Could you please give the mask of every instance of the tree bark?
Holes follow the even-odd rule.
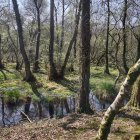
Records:
[[[19,39],[20,52],[21,52],[24,62],[25,66],[25,76],[24,80],[29,81],[34,81],[35,79],[35,78],[32,73],[30,69],[30,63],[27,56],[25,49],[23,34],[23,32],[21,20],[19,11],[18,7],[17,0],[12,0],[14,12],[15,12],[17,27]]]
[[[140,109],[140,76],[139,76],[133,86],[130,100],[127,106],[131,108],[135,108]]]
[[[0,33],[0,69],[3,69],[4,67],[3,63],[2,62],[2,53],[1,50],[2,52],[1,46],[2,42],[1,35]]]
[[[133,86],[130,100],[127,106],[131,108],[135,108],[140,109],[140,76],[139,76]],[[138,43],[137,50],[137,61],[140,57],[140,37],[138,37],[136,38]]]
[[[65,108],[68,114],[69,112],[70,114],[69,104],[68,106],[67,98],[66,98],[63,100]]]
[[[80,70],[80,95],[79,108],[79,112],[82,113],[91,113],[91,110],[89,102],[89,93],[90,91],[89,86],[90,70],[90,48],[91,50],[90,41],[91,37],[90,24],[90,0],[84,1],[86,0],[82,0],[82,14],[81,29],[81,33],[82,45],[80,49],[81,55],[80,62],[81,66]]]
[[[54,0],[50,0],[50,38],[49,53],[49,80],[57,80],[58,76],[54,61],[54,55],[53,57],[54,49]]]
[[[137,39],[136,37],[138,45],[137,46],[137,53],[136,62],[140,57],[140,37],[138,37]]]
[[[40,23],[41,25],[40,14],[40,10],[41,4],[38,4],[37,0],[34,0],[35,8],[36,6],[37,16],[37,23],[38,29],[37,30],[39,31],[37,31],[36,46],[36,50],[35,61],[33,69],[34,72],[38,72],[40,68],[39,67],[39,55],[40,41],[41,31],[41,27]]]
[[[25,103],[24,111],[26,115],[29,115],[30,108],[31,102],[31,97],[28,96]]]
[[[110,132],[111,125],[114,119],[116,114],[117,114],[119,110],[122,106],[124,100],[128,92],[129,91],[139,75],[140,75],[140,58],[137,63],[130,69],[125,80],[122,85],[116,98],[112,104],[110,106],[105,113],[104,117],[103,118],[99,129],[98,132],[96,139],[97,140],[107,140],[108,135]]]
[[[59,47],[59,32],[58,34],[59,30],[58,23],[58,19],[57,15],[58,15],[57,11],[57,7],[55,5],[55,20],[56,32],[56,43]]]
[[[105,55],[105,61],[106,59],[105,64],[105,68],[104,73],[106,74],[110,74],[109,69],[108,55],[109,42],[109,38],[110,26],[110,0],[107,0],[108,13],[107,26],[107,31],[106,42]]]
[[[127,15],[127,11],[128,7],[127,9],[128,3],[128,1],[126,0],[124,0],[124,13],[122,22],[123,26],[123,65],[125,72],[125,74],[127,74],[129,69],[127,65],[126,56],[126,52],[127,42],[126,29],[126,21]]]
[[[55,42],[57,45],[57,61],[58,59],[57,64],[59,63],[60,65],[59,58],[59,33],[58,20],[58,16],[57,18],[58,14],[58,11],[56,5],[55,8],[55,19],[56,33],[56,38]]]
[[[53,118],[54,114],[54,105],[52,101],[50,101],[49,104],[49,110],[50,118]]]
[[[74,52],[74,56],[73,54],[74,58],[78,57],[76,55],[77,49],[76,48],[77,42],[77,38],[74,42],[74,47],[73,45]],[[75,17],[77,17],[79,9],[79,4],[78,0],[76,0],[76,12]],[[81,6],[81,3],[80,4]]]
[[[42,118],[42,114],[43,112],[41,102],[40,100],[38,103],[38,113],[40,120]]]
[[[65,5],[64,0],[62,0],[62,10],[63,8],[62,12],[63,10],[62,15],[62,26],[61,37],[59,49],[59,59],[61,65],[61,63],[62,49],[63,49],[64,43],[64,21],[65,17],[64,19],[65,13]]]
[[[5,111],[4,98],[5,97],[1,96],[1,105],[2,117],[3,126],[5,126]]]

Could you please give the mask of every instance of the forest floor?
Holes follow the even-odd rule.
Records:
[[[0,128],[0,140],[87,140],[94,139],[96,135],[98,129],[103,116],[103,112],[98,114],[91,115],[77,114],[71,114],[60,119],[45,119],[37,121],[30,123],[21,123],[17,125],[8,127]],[[37,80],[36,84],[32,83],[28,83],[22,80],[23,78],[23,71],[17,71],[13,68],[14,64],[12,64],[5,67],[8,68],[0,71],[0,94],[3,94],[5,98],[5,101],[16,102],[17,100],[21,100],[25,101],[27,96],[32,96],[32,101],[36,102],[40,101],[38,94],[46,98],[44,99],[50,100],[56,97],[62,98],[66,98],[68,96],[77,96],[79,91],[79,75],[78,71],[71,73],[67,73],[64,80],[56,82],[49,82],[47,75],[46,70],[42,69],[40,73],[36,73],[34,74]],[[91,67],[90,87],[94,94],[102,100],[108,100],[112,102],[117,93],[116,89],[118,89],[123,78],[121,78],[117,85],[117,86],[114,90],[114,81],[117,76],[118,72],[114,68],[110,69],[111,75],[104,75],[102,67]],[[111,131],[109,138],[111,140],[130,140],[133,135],[140,134],[140,111],[139,113],[128,111],[124,111],[126,112],[120,113],[116,118],[112,126]]]
[[[99,114],[92,115],[78,114],[71,114],[63,118],[59,119],[51,119],[49,120],[45,119],[34,122],[28,123],[28,122],[10,127],[0,128],[0,140],[94,140],[102,118],[103,117],[103,113],[99,113]],[[133,138],[132,137],[140,135],[140,112],[127,110],[122,112],[117,116],[112,125],[111,132],[109,136],[109,140],[133,140]]]
[[[0,70],[0,93],[5,95],[6,101],[12,100],[10,101],[25,100],[27,96],[31,96],[32,97],[32,101],[37,102],[40,100],[37,95],[37,94],[44,95],[42,96],[48,100],[51,100],[56,97],[63,98],[65,98],[69,96],[77,96],[79,91],[79,74],[78,70],[71,73],[67,72],[65,79],[57,82],[52,82],[48,80],[47,74],[45,69],[41,69],[41,73],[34,73],[35,76],[37,80],[37,83],[28,83],[22,80],[23,78],[23,72],[21,71],[16,71],[14,68],[14,64],[8,64],[4,70]],[[99,68],[92,67],[91,70],[90,87],[94,94],[102,99],[110,99],[111,97],[111,103],[116,94],[117,93],[114,88],[114,83],[115,79],[117,76],[118,72],[114,69],[110,69],[111,73],[111,75],[104,75],[103,71],[104,71],[103,67],[97,67]]]

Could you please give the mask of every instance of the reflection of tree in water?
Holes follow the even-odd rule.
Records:
[[[1,99],[1,110],[2,114],[1,121],[1,125],[5,126],[6,125],[10,125],[19,123],[22,121],[27,120],[29,121],[34,119],[49,118],[53,118],[53,117],[57,118],[61,118],[67,115],[68,114],[76,111],[77,104],[78,102],[78,98],[74,96],[69,96],[66,98],[62,98],[61,96],[55,95],[50,95],[53,99],[50,101],[45,102],[45,104],[40,100],[36,102],[33,102],[31,97],[27,97],[25,102],[18,104],[11,105],[4,102],[4,98],[2,96]],[[108,107],[108,103],[99,101],[97,97],[91,92],[89,98],[90,96],[90,104],[93,109],[97,111],[100,111],[107,108]],[[38,97],[41,97],[43,100],[43,97],[41,93],[38,93]],[[37,90],[36,88],[35,92]]]

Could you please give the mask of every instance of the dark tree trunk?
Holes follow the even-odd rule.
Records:
[[[127,74],[129,69],[127,65],[126,56],[126,52],[127,42],[126,29],[126,24],[127,12],[127,8],[128,4],[126,3],[129,1],[125,0],[124,0],[125,4],[124,2],[124,13],[122,22],[123,26],[123,65],[125,72],[125,74]]]
[[[56,33],[56,41],[55,41],[57,45],[57,61],[58,59],[57,63],[61,63],[59,61],[59,32],[58,23],[58,19],[57,15],[58,15],[57,11],[57,7],[55,5],[55,19]]]
[[[61,113],[60,117],[63,117],[64,115],[63,111],[64,113],[64,104],[63,99],[61,99],[60,104],[61,109]]]
[[[75,39],[75,41],[74,41],[74,46],[73,46],[73,49],[74,49],[74,58],[76,58],[77,48],[76,48],[76,45],[77,45],[77,39]],[[75,17],[77,17],[78,13],[79,4],[80,4],[81,7],[81,2],[79,3],[78,0],[76,0],[76,14],[75,14]],[[81,8],[80,8],[81,9]],[[81,11],[81,10],[80,10]]]
[[[2,117],[3,126],[5,126],[5,120],[4,119],[5,113],[4,109],[5,111],[4,101],[4,97],[2,95],[1,100],[1,105]]]
[[[43,113],[41,101],[39,101],[38,104],[38,112],[40,120],[42,117],[42,111]]]
[[[18,60],[16,60],[16,69],[17,71],[20,70],[20,64]]]
[[[49,80],[57,80],[58,76],[54,61],[54,55],[53,57],[54,49],[54,0],[50,0],[50,38],[49,53]]]
[[[131,137],[131,140],[140,140],[140,134],[135,134],[135,135]]]
[[[108,13],[107,26],[107,32],[106,43],[105,56],[105,61],[106,59],[105,64],[105,68],[104,73],[106,74],[110,74],[109,69],[108,55],[109,42],[109,38],[110,26],[110,0],[107,0]]]
[[[2,62],[2,53],[1,50],[2,52],[1,46],[2,42],[1,35],[0,33],[0,69],[3,69],[4,67],[3,63]]]
[[[52,101],[50,101],[49,104],[49,110],[50,118],[53,118],[54,114],[54,105]]]
[[[62,10],[63,8],[62,13],[62,25],[61,38],[60,42],[59,51],[60,55],[59,53],[59,59],[61,65],[61,63],[62,49],[63,49],[64,43],[64,23],[65,9],[65,5],[64,0],[62,0]]]
[[[40,23],[41,25],[40,14],[40,10],[41,4],[38,4],[37,0],[34,0],[35,8],[36,6],[37,16],[37,23],[38,29],[37,30],[39,31],[37,31],[36,46],[36,52],[34,65],[33,70],[34,72],[38,72],[40,68],[39,67],[39,55],[40,41],[41,31],[41,27]]]
[[[31,97],[27,97],[25,105],[24,111],[26,115],[29,115],[30,106],[31,102]]]
[[[58,34],[59,31],[58,24],[58,20],[57,13],[58,15],[56,5],[55,7],[55,17],[56,29],[56,33],[57,31],[56,36],[56,43],[59,47],[59,32]]]
[[[80,52],[81,52],[80,57],[81,55],[80,62],[81,67],[80,70],[81,71],[80,78],[80,95],[79,108],[79,112],[82,113],[91,113],[91,110],[89,102],[89,94],[90,90],[89,87],[90,71],[90,41],[91,37],[90,24],[90,0],[85,1],[83,0],[82,1],[82,13],[81,30],[81,34],[82,44]]]
[[[70,113],[69,105],[68,104],[67,99],[64,99],[64,105],[67,112],[68,113]]]
[[[137,55],[136,60],[137,62],[140,57],[140,37],[138,37],[137,40],[138,45],[137,46]]]
[[[96,140],[107,140],[108,135],[110,132],[111,125],[115,117],[115,116],[118,112],[120,108],[121,108],[125,98],[128,92],[129,91],[130,91],[132,86],[136,80],[137,78],[140,74],[140,58],[137,63],[130,69],[125,80],[122,85],[116,98],[112,104],[110,106],[105,113],[104,117],[103,118],[99,129],[98,132]]]
[[[17,0],[12,0],[14,10],[16,18],[17,27],[18,31],[19,41],[20,50],[24,61],[25,67],[25,76],[24,80],[29,81],[34,81],[35,79],[35,78],[32,73],[30,69],[30,65],[25,49],[24,40],[23,36],[23,32],[21,20],[19,11],[18,7]]]
[[[72,39],[71,40],[69,44],[69,46],[67,50],[66,56],[65,57],[64,62],[61,69],[59,73],[59,76],[62,80],[64,77],[64,76],[66,68],[70,55],[71,51],[75,41],[76,41],[78,32],[78,28],[80,19],[81,8],[81,4],[82,2],[81,1],[83,0],[80,0],[78,13],[75,20],[75,28]]]

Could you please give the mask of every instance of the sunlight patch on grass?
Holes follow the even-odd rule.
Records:
[[[107,75],[103,73],[104,71],[103,67],[100,67],[96,68],[92,67],[91,70],[90,85],[91,89],[96,96],[102,99],[112,98],[112,97],[116,95],[116,90],[114,89],[114,85],[115,77],[117,77],[117,71],[113,69],[110,69],[111,75]]]
[[[64,98],[68,96],[74,96],[78,94],[80,85],[79,82],[79,76],[78,71],[68,74],[66,74],[65,79],[58,82],[55,82],[49,81],[47,75],[42,73],[34,73],[35,76],[37,80],[40,85],[38,88],[39,93],[43,94],[46,98],[53,97],[57,96],[61,98]],[[91,90],[95,93],[100,96],[103,96],[107,98],[108,96],[112,96],[112,93],[114,93],[113,84],[114,86],[114,80],[117,75],[117,71],[113,69],[110,69],[111,73],[111,75],[104,75],[103,70],[104,70],[103,67],[97,67],[99,68],[92,67],[91,70],[90,84]],[[23,79],[22,74],[12,69],[8,69],[8,71],[4,71],[5,74],[7,78],[7,80],[4,80],[3,75],[0,71],[0,88],[2,89],[7,88],[11,88],[16,89],[17,87],[21,96],[23,95],[28,96],[32,96],[36,102],[37,100],[38,102],[38,97],[35,97],[35,95],[32,90],[30,84],[29,84],[21,79]]]

